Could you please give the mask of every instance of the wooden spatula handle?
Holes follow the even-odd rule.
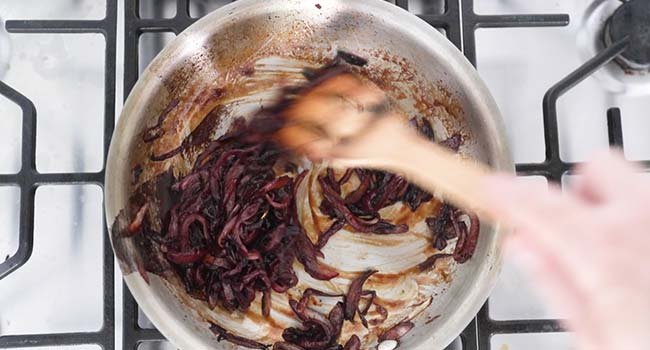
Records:
[[[481,179],[489,173],[487,167],[473,160],[463,158],[436,144],[418,138],[409,140],[401,145],[406,150],[398,157],[393,158],[394,169],[390,169],[403,174],[410,180],[432,193],[439,193],[447,200],[458,206],[484,212],[488,205],[481,199]]]
[[[333,158],[334,165],[352,167],[366,167],[386,170],[404,175],[408,180],[413,182],[432,193],[441,195],[444,199],[460,207],[483,213],[489,212],[489,207],[481,195],[481,179],[490,172],[488,167],[471,159],[467,159],[441,146],[431,142],[418,135],[405,124],[400,116],[394,115],[381,119],[349,145],[341,147],[338,152]]]
[[[376,86],[350,73],[341,73],[330,77],[313,86],[303,95],[293,101],[283,112],[284,119],[294,122],[275,134],[282,144],[316,158],[326,158],[347,167],[362,167],[380,169],[402,174],[431,193],[438,194],[455,205],[476,211],[482,212],[489,208],[481,198],[481,179],[488,171],[486,167],[469,160],[465,160],[446,149],[424,139],[408,126],[405,118],[396,111],[384,108],[376,109],[377,104],[385,106],[386,97],[383,91]]]

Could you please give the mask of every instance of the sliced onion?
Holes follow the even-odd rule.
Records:
[[[346,343],[344,347],[343,346],[343,350],[360,350],[361,346],[361,344],[360,340],[357,335],[352,335]]]
[[[349,288],[348,293],[345,298],[345,305],[344,314],[346,320],[352,321],[358,309],[363,287],[363,285],[369,277],[373,274],[377,272],[376,270],[370,270],[365,272],[354,280],[352,282]]]
[[[223,328],[216,324],[212,323],[210,329],[214,334],[218,335],[218,341],[225,340],[237,345],[238,345],[253,349],[267,349],[269,346],[250,339],[234,335],[230,333]]]
[[[413,322],[409,321],[403,321],[394,326],[385,332],[378,338],[380,342],[388,340],[399,340],[405,335],[415,326]]]

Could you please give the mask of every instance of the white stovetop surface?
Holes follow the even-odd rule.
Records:
[[[102,193],[100,187],[88,186],[43,186],[36,191],[34,255],[26,265],[0,282],[0,335],[98,330],[102,321],[102,270],[101,253]],[[76,35],[4,34],[0,30],[0,78],[27,96],[35,103],[38,113],[37,138],[37,169],[42,172],[98,171],[101,166],[102,152],[104,41],[102,36],[90,34]],[[547,89],[583,62],[588,55],[583,18],[592,3],[602,3],[598,9],[614,6],[619,0],[475,0],[478,13],[570,13],[572,25],[562,28],[501,29],[482,29],[477,32],[477,51],[479,72],[493,92],[505,119],[516,162],[540,162],[544,156],[541,99]],[[561,99],[559,105],[562,157],[568,161],[583,161],[592,152],[607,146],[606,109],[612,106],[621,106],[627,157],[631,159],[650,159],[650,119],[646,117],[650,106],[649,96],[610,93],[601,79],[591,77]],[[529,277],[518,271],[514,263],[507,262],[500,281],[490,300],[491,316],[496,319],[561,318],[561,313],[548,311],[533,294]],[[105,3],[100,0],[1,0],[0,19],[102,18]],[[0,173],[16,173],[20,167],[21,110],[4,98],[0,98]],[[12,187],[0,187],[0,259],[16,250],[17,241],[19,191]],[[567,334],[538,334],[534,335],[500,335],[492,338],[493,349],[504,350],[573,349]],[[142,61],[152,57],[169,35],[146,34],[141,43]],[[117,111],[121,110],[122,82],[122,17],[118,22]],[[116,329],[121,330],[121,277],[116,267]],[[173,348],[163,344],[148,344],[140,349]],[[412,0],[412,8],[417,12],[423,6]],[[120,0],[120,14],[124,4]]]

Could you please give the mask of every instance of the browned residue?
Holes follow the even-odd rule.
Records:
[[[425,323],[425,324],[429,324],[431,323],[440,317],[442,315],[435,315],[437,316],[430,317]]]
[[[441,269],[440,271],[442,278],[443,282],[447,283],[451,282],[453,276],[452,275],[450,271],[446,269]]]
[[[387,285],[400,278],[413,278],[420,284],[429,284],[433,285],[441,283],[447,283],[451,281],[452,274],[451,276],[450,268],[451,258],[437,260],[434,270],[442,277],[441,281],[431,277],[423,271],[417,265],[396,273],[378,273],[373,276],[372,283],[376,283],[380,285]],[[431,249],[435,252],[430,254],[432,255],[438,252],[433,248]]]
[[[247,311],[244,314],[252,320],[259,323],[266,323],[270,325],[272,329],[274,329],[280,333],[284,329],[284,325],[279,323],[271,316],[267,317],[263,316],[258,310],[257,312],[253,311],[253,306],[260,306],[259,303],[258,305],[254,305]],[[293,313],[290,309],[280,308],[274,308],[274,311],[282,314],[288,317],[294,317]]]
[[[417,208],[413,213],[407,205],[402,206],[399,211],[390,217],[385,218],[396,224],[406,224],[410,227],[412,227],[429,217],[436,216],[440,208],[442,203],[435,199],[424,203]]]
[[[306,191],[308,197],[309,207],[309,214],[312,216],[310,221],[306,216],[306,210],[301,212],[301,222],[306,223],[313,224],[313,231],[308,233],[312,241],[316,242],[319,235],[329,228],[333,221],[321,213],[319,208],[322,198],[320,192],[311,190],[310,186],[318,186],[318,182],[312,179],[312,176],[318,176],[312,174],[305,179],[307,182],[306,186],[309,186]]]
[[[367,76],[398,102],[410,97],[413,101],[411,107],[417,115],[409,115],[409,117],[417,116],[439,120],[445,127],[450,135],[458,131],[469,138],[468,131],[461,128],[464,116],[464,111],[461,101],[451,93],[442,81],[434,82],[424,80],[413,68],[411,63],[403,57],[390,54],[385,51],[378,49],[369,53],[383,64],[369,72]]]

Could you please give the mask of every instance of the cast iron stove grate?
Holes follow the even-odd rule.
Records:
[[[22,111],[22,124],[21,170],[15,174],[0,174],[0,186],[17,186],[20,190],[19,243],[16,253],[0,264],[0,290],[2,283],[2,279],[25,264],[32,254],[34,238],[34,204],[36,190],[39,186],[73,184],[78,185],[93,184],[103,188],[104,176],[104,166],[97,172],[40,173],[36,168],[36,141],[37,107],[27,97],[0,81],[0,94],[20,107]],[[115,122],[115,87],[116,57],[117,0],[107,0],[105,17],[98,20],[12,20],[5,22],[8,33],[67,34],[96,33],[101,35],[105,38],[104,81],[104,116],[103,139],[104,164]],[[105,349],[115,349],[114,260],[104,221],[102,244],[103,274],[102,308],[103,318],[101,329],[94,332],[78,332],[47,334],[9,335],[0,336],[0,348],[13,348],[37,346],[52,348],[59,346],[83,344],[96,344]]]

